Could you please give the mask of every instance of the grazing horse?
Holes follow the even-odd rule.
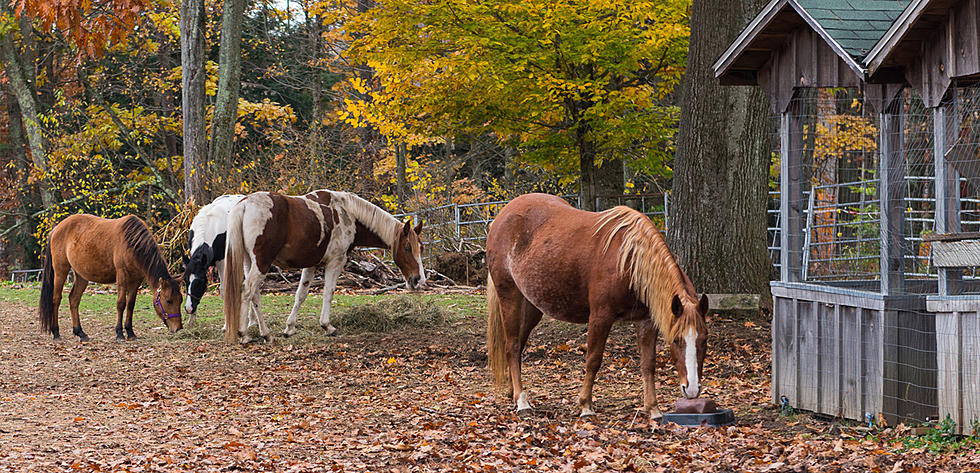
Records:
[[[543,194],[528,194],[515,199],[504,207],[491,225],[487,239],[488,285],[488,354],[495,384],[506,388],[508,377],[518,411],[531,410],[528,397],[521,384],[521,356],[530,333],[544,314],[561,321],[588,324],[585,379],[578,398],[581,416],[593,415],[592,390],[611,325],[617,321],[635,321],[640,352],[644,411],[653,419],[661,417],[656,398],[656,339],[659,331],[671,348],[671,355],[678,373],[682,394],[689,399],[698,397],[707,336],[705,317],[708,307],[705,295],[698,300],[692,284],[677,263],[661,235],[647,217],[632,209],[622,206],[596,213],[575,209],[561,198]]]
[[[199,210],[191,223],[189,237],[190,257],[184,256],[184,280],[187,290],[185,309],[189,316],[188,324],[194,321],[197,307],[208,286],[207,270],[214,266],[217,274],[223,274],[227,223],[227,217],[234,205],[245,196],[238,194],[231,194],[221,196]]]
[[[86,214],[76,214],[66,218],[51,230],[46,252],[39,308],[42,331],[52,333],[55,339],[59,339],[58,312],[67,275],[70,270],[74,270],[75,277],[69,296],[69,304],[74,334],[84,342],[90,339],[81,328],[78,309],[81,297],[89,282],[117,284],[117,311],[116,338],[120,341],[136,339],[132,324],[136,294],[142,282],[147,281],[154,296],[153,306],[157,314],[172,333],[182,328],[180,307],[182,298],[178,281],[171,277],[157,244],[142,220],[132,215],[116,219],[106,219]],[[126,314],[125,327],[122,320],[124,310]]]
[[[236,334],[243,345],[249,341],[243,318],[251,312],[257,320],[261,337],[267,340],[269,331],[260,310],[260,285],[272,265],[303,269],[298,291],[283,335],[288,337],[294,333],[299,310],[308,293],[315,267],[324,264],[324,285],[320,324],[329,336],[337,331],[330,323],[330,306],[337,279],[346,262],[348,252],[355,247],[374,247],[392,250],[393,260],[402,272],[411,289],[425,282],[419,235],[423,229],[421,221],[413,230],[410,220],[403,223],[380,208],[352,193],[318,190],[302,196],[287,196],[272,192],[258,192],[247,196],[236,204],[229,215],[224,278],[224,301],[226,340],[234,341]]]

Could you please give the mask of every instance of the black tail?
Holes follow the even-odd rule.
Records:
[[[55,310],[53,301],[54,283],[54,272],[52,264],[52,258],[49,244],[45,251],[44,260],[44,267],[43,271],[39,307],[40,323],[42,332],[50,332],[55,324],[54,315]]]

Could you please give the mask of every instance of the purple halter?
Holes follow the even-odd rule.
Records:
[[[157,295],[154,300],[154,306],[159,309],[159,311],[163,314],[166,319],[177,318],[181,317],[181,313],[178,309],[178,312],[173,314],[167,313],[162,304],[159,298],[159,295]]]

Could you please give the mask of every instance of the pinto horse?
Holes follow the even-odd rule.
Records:
[[[578,399],[582,417],[594,415],[592,400],[593,385],[612,324],[617,321],[635,321],[640,352],[643,387],[643,408],[652,420],[661,417],[656,398],[656,339],[659,331],[671,348],[671,355],[679,377],[682,394],[689,399],[700,395],[699,382],[706,350],[706,326],[707,298],[703,296],[698,300],[692,284],[677,263],[661,235],[644,214],[623,206],[597,213],[575,209],[561,198],[543,194],[528,194],[515,199],[504,207],[491,225],[487,239],[488,285],[488,355],[495,385],[510,388],[519,413],[532,408],[521,382],[521,356],[530,333],[544,314],[561,321],[588,324],[585,380]]]
[[[269,340],[269,331],[260,310],[260,285],[273,264],[278,266],[303,269],[294,304],[283,334],[288,337],[294,333],[299,310],[308,293],[315,267],[324,264],[324,285],[320,324],[329,336],[337,331],[330,323],[330,306],[337,279],[347,260],[347,254],[355,247],[374,247],[392,250],[394,262],[401,270],[409,287],[413,289],[425,281],[419,236],[422,230],[422,222],[413,228],[410,220],[403,223],[380,208],[352,193],[318,190],[302,196],[287,196],[272,192],[259,192],[248,195],[234,206],[229,214],[224,279],[225,338],[229,341],[250,342],[243,317],[254,314],[262,339]]]
[[[69,270],[74,270],[75,277],[69,296],[69,304],[74,334],[84,343],[90,339],[81,328],[79,317],[79,302],[89,282],[117,284],[117,311],[116,338],[120,341],[136,339],[132,324],[133,313],[137,291],[145,279],[154,295],[153,306],[157,314],[172,333],[182,328],[181,313],[181,296],[179,284],[169,273],[158,246],[143,221],[132,215],[116,219],[106,219],[86,214],[76,214],[66,218],[52,229],[46,251],[39,307],[41,330],[52,333],[55,339],[59,339],[58,311],[62,298],[62,292]],[[123,311],[127,317],[123,326]]]
[[[231,194],[218,197],[214,201],[200,209],[192,221],[189,234],[190,256],[184,256],[184,280],[187,290],[185,309],[189,316],[188,323],[192,323],[196,313],[196,309],[208,286],[207,270],[214,266],[217,274],[223,274],[227,225],[227,218],[233,206],[245,196],[238,194]]]

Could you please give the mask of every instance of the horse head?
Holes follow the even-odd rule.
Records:
[[[402,272],[410,289],[414,289],[425,283],[425,275],[422,263],[422,245],[419,237],[422,231],[422,224],[421,219],[416,227],[412,227],[411,216],[403,224],[397,235],[392,249],[394,262]]]
[[[185,305],[185,309],[188,314],[194,314],[200,301],[207,289],[208,285],[207,270],[211,265],[213,258],[212,249],[207,245],[202,245],[195,250],[193,254],[189,259],[185,257],[185,267],[183,279],[187,290],[187,299]]]
[[[700,382],[703,370],[703,364],[706,353],[706,346],[707,331],[705,319],[708,308],[708,299],[704,294],[696,304],[692,299],[683,300],[675,293],[671,305],[671,310],[674,316],[675,336],[671,345],[671,357],[676,367],[683,396],[689,399],[697,398],[701,392]]]
[[[182,297],[178,281],[170,277],[160,278],[154,297],[153,305],[157,314],[172,333],[182,329],[181,305],[182,301]]]

